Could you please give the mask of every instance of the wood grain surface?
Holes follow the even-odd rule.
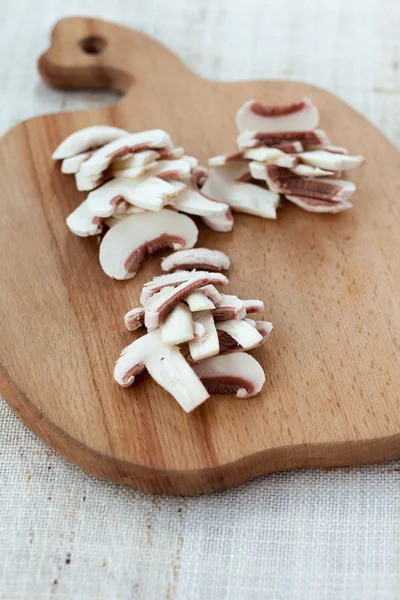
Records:
[[[145,490],[170,494],[195,494],[230,487],[263,473],[303,467],[362,464],[400,457],[399,365],[400,321],[400,271],[397,223],[399,216],[400,161],[398,152],[369,122],[333,95],[313,86],[297,83],[266,81],[221,84],[198,78],[164,47],[142,34],[97,20],[68,18],[55,26],[50,50],[38,61],[41,74],[49,84],[61,88],[114,88],[126,93],[120,102],[110,107],[34,118],[12,129],[1,141],[0,239],[2,262],[0,390],[15,411],[33,431],[71,461],[99,477]],[[122,316],[137,303],[142,284],[159,271],[160,256],[152,257],[134,280],[119,283],[106,277],[99,266],[97,240],[73,237],[65,225],[65,217],[85,196],[76,191],[73,177],[63,175],[49,157],[57,144],[71,131],[94,124],[110,124],[134,131],[157,127],[169,130],[175,143],[205,162],[208,157],[234,148],[236,133],[233,116],[242,102],[250,97],[271,103],[289,102],[307,94],[321,108],[321,125],[335,142],[367,157],[366,167],[350,174],[357,187],[354,209],[336,216],[309,215],[291,204],[280,210],[276,223],[238,214],[233,234],[217,234],[201,226],[199,244],[228,252],[232,262],[229,291],[243,297],[264,299],[266,317],[276,327],[267,345],[254,352],[268,378],[262,394],[250,401],[215,395],[191,415],[186,415],[174,400],[148,377],[126,391],[113,382],[113,365],[122,348],[133,339],[133,334],[124,330]]]

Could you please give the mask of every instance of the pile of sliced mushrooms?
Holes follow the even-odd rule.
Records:
[[[115,367],[114,378],[121,386],[126,387],[134,383],[136,376],[145,369],[155,381],[172,395],[186,412],[190,412],[205,401],[213,393],[235,393],[240,398],[250,398],[260,391],[265,381],[264,371],[259,363],[246,352],[262,345],[272,331],[272,323],[264,321],[250,319],[248,314],[261,312],[265,307],[260,300],[243,300],[234,295],[223,294],[220,289],[228,284],[228,278],[219,271],[228,269],[230,265],[229,257],[222,252],[203,248],[177,251],[163,259],[161,266],[165,274],[155,277],[143,287],[140,298],[141,306],[130,310],[125,316],[125,326],[132,331],[146,326],[148,332],[123,349]]]
[[[363,163],[363,156],[351,156],[345,148],[333,146],[324,131],[319,129],[319,110],[309,99],[285,106],[266,106],[251,99],[237,111],[236,121],[239,132],[236,152],[209,158],[209,170],[199,166],[196,158],[186,155],[183,148],[174,146],[168,133],[158,129],[134,133],[110,126],[93,126],[78,131],[67,137],[57,148],[51,158],[62,161],[61,172],[75,175],[77,190],[89,192],[87,197],[67,218],[67,225],[72,232],[81,237],[100,236],[100,266],[109,277],[121,280],[134,278],[146,255],[169,247],[175,252],[163,259],[161,266],[164,273],[144,285],[140,298],[141,306],[130,310],[125,317],[125,325],[131,332],[146,326],[148,332],[125,348],[116,363],[114,377],[121,386],[129,387],[144,369],[189,412],[204,402],[211,393],[234,393],[241,398],[250,398],[260,391],[266,379],[260,364],[246,352],[261,345],[273,330],[270,322],[250,319],[248,314],[261,312],[264,307],[261,300],[242,300],[236,296],[222,293],[220,288],[228,284],[228,279],[220,272],[230,267],[229,257],[220,251],[194,247],[198,237],[198,227],[188,215],[198,215],[209,228],[221,232],[231,231],[234,224],[233,211],[246,213],[268,219],[275,219],[282,197],[310,212],[337,213],[353,207],[349,200],[355,189],[355,184],[341,178],[342,172],[358,167]]]
[[[325,132],[317,128],[319,124],[319,110],[308,98],[294,104],[283,106],[267,106],[252,100],[246,102],[237,112],[236,122],[239,132],[236,152],[209,158],[210,171],[201,191],[208,196],[226,203],[235,211],[244,212],[266,218],[276,218],[276,211],[282,197],[310,212],[321,213],[337,213],[353,207],[349,200],[356,189],[354,183],[340,178],[343,172],[361,166],[364,160],[363,156],[350,156],[346,148],[333,146]]]

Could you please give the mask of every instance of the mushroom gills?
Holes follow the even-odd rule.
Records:
[[[257,131],[266,131],[270,132],[279,131],[302,131],[315,129],[319,123],[319,112],[317,107],[307,98],[302,100],[288,105],[268,106],[253,100],[246,101],[237,112],[236,117],[236,123],[239,131],[242,132],[246,130]]]

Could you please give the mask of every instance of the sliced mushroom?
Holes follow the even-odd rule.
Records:
[[[303,196],[285,195],[286,199],[303,209],[309,212],[318,213],[329,213],[334,214],[342,212],[353,207],[353,204],[346,200],[332,201]]]
[[[207,310],[211,310],[215,308],[214,304],[210,298],[200,291],[195,291],[188,295],[185,299],[185,301],[188,305],[191,312],[197,312]]]
[[[210,284],[207,285],[200,288],[199,287],[199,291],[203,292],[207,297],[211,299],[214,304],[217,304],[221,302],[222,298],[221,293],[216,289],[214,285]]]
[[[309,145],[307,146],[307,150],[311,151],[318,150],[323,150],[327,152],[332,152],[336,154],[345,154],[345,155],[349,154],[349,152],[347,148],[332,145],[330,144],[317,144],[315,145]]]
[[[150,173],[152,167],[156,165],[156,162],[145,165],[138,167],[132,167],[124,169],[120,169],[116,170],[111,166],[111,172],[113,177],[120,178],[127,178],[135,180],[145,175]]]
[[[84,161],[90,158],[91,152],[84,152],[71,157],[67,158],[62,161],[61,168],[61,172],[65,174],[76,174],[79,170]]]
[[[194,272],[191,278],[175,287],[169,289],[168,293],[164,293],[165,288],[153,295],[145,305],[145,325],[150,330],[157,328],[161,322],[165,319],[167,315],[176,305],[179,301],[183,300],[191,293],[201,287],[210,283],[214,285],[227,285],[228,279],[223,275],[219,273],[208,273],[207,272]]]
[[[262,340],[262,335],[258,332],[256,328],[251,325],[244,320],[229,320],[221,322],[217,322],[216,327],[218,331],[222,331],[226,333],[235,340],[238,345],[245,350],[248,350],[254,348],[259,345]]]
[[[270,191],[260,186],[240,181],[230,181],[230,170],[227,171],[227,167],[214,168],[210,169],[209,176],[202,189],[205,194],[229,205],[233,210],[266,218],[276,219],[276,209],[279,204],[279,194]]]
[[[182,147],[174,147],[172,148],[167,148],[161,149],[158,151],[159,155],[159,160],[173,160],[183,158],[184,154],[184,148]]]
[[[153,379],[168,392],[172,395],[186,412],[190,412],[206,400],[209,396],[208,392],[176,346],[167,346],[161,342],[161,332],[157,330],[136,340],[121,352],[121,357],[117,360],[114,372],[114,378],[122,387],[128,387],[133,383],[136,376],[146,368]]]
[[[139,308],[134,308],[127,312],[124,318],[125,327],[131,331],[138,329],[144,325],[144,316],[145,312],[143,307],[137,307]]]
[[[229,211],[229,206],[222,202],[217,201],[216,199],[210,198],[200,189],[199,184],[204,175],[202,171],[197,170],[191,174],[191,175],[186,188],[172,203],[177,210],[190,214],[207,217],[222,216]]]
[[[245,131],[238,136],[237,143],[239,150],[245,150],[249,148],[260,146],[270,146],[275,147],[284,143],[293,142],[299,142],[305,147],[312,145],[330,145],[330,141],[326,134],[323,130],[315,129],[316,130],[302,131],[283,131],[279,132],[259,131]]]
[[[193,271],[180,271],[162,275],[153,277],[151,281],[146,283],[143,287],[140,298],[140,302],[145,305],[151,297],[153,295],[158,292],[166,286],[175,287],[188,280],[194,276],[195,272]]]
[[[284,131],[302,131],[315,129],[319,123],[319,112],[317,107],[308,99],[306,98],[301,101],[286,105],[270,106],[251,100],[245,102],[241,108],[237,111],[236,118],[236,123],[239,131],[241,132],[246,130],[257,131],[279,132]]]
[[[131,155],[125,157],[114,160],[111,165],[114,171],[123,170],[134,168],[145,167],[151,164],[155,163],[160,156],[159,152],[152,150],[144,150]]]
[[[91,157],[83,163],[81,169],[84,174],[89,175],[98,175],[106,169],[113,160],[132,154],[136,152],[151,149],[165,149],[172,147],[172,143],[169,135],[163,130],[156,129],[127,135],[108,144],[93,153]]]
[[[171,197],[175,196],[175,190],[169,183],[156,177],[147,177],[134,180],[123,177],[119,177],[109,181],[89,194],[87,199],[89,207],[93,214],[104,217],[110,217],[115,211],[115,207],[123,200],[133,205],[146,210],[153,211],[160,211]]]
[[[108,126],[92,126],[75,132],[62,141],[52,155],[52,159],[56,160],[68,158],[87,151],[93,149],[100,147],[113,141],[127,136],[128,132],[119,128]]]
[[[262,301],[258,300],[243,300],[244,308],[245,306],[246,315],[253,313],[257,313],[263,311],[264,309],[264,304]]]
[[[161,333],[161,339],[164,344],[171,345],[177,345],[194,339],[194,330],[191,311],[187,305],[180,301],[168,315],[160,327]]]
[[[212,230],[219,232],[227,233],[232,231],[234,223],[233,213],[230,208],[227,212],[221,215],[202,217],[203,223]]]
[[[230,265],[229,257],[224,253],[220,251],[203,248],[193,248],[193,249],[176,252],[165,258],[161,263],[161,267],[163,271],[170,272],[178,270],[195,269],[199,269],[208,271],[217,271],[229,269]]]
[[[156,213],[148,212],[130,216],[114,226],[106,233],[101,243],[99,256],[101,265],[106,274],[113,278],[122,280],[131,278],[135,276],[140,265],[145,256],[163,248],[171,247],[176,250],[193,247],[197,241],[198,231],[193,221],[185,215],[167,210],[163,210]]]
[[[335,176],[336,171],[329,171],[308,165],[309,164],[299,164],[292,168],[292,172],[299,176],[306,177],[324,177]]]
[[[251,356],[245,353],[239,354],[225,354],[209,358],[193,366],[193,368],[196,373],[207,389],[210,394],[217,394],[236,393],[237,398],[249,398],[254,396],[260,392],[265,382],[265,374],[260,364]]]
[[[197,158],[190,155],[184,155],[183,154],[182,159],[188,163],[192,170],[194,170],[198,168],[199,167],[199,163]]]
[[[221,294],[221,298],[216,307],[213,311],[213,316],[216,321],[223,321],[230,320],[243,319],[246,315],[246,309],[243,300],[239,299],[236,295]]]
[[[274,166],[266,166],[266,180],[269,188],[273,191],[287,195],[306,197],[330,201],[337,201],[346,200],[353,194],[356,189],[354,183],[344,180],[327,178],[313,179],[305,179],[283,168]]]
[[[189,178],[191,173],[191,168],[188,162],[182,158],[178,160],[161,160],[157,161],[151,169],[151,174],[158,177],[162,179],[172,179],[185,180]]]
[[[295,142],[289,142],[277,144],[273,146],[273,147],[282,151],[282,152],[289,153],[296,153],[301,152],[305,149],[304,148],[301,142],[297,141],[293,141]]]
[[[97,176],[93,177],[91,176],[87,176],[80,170],[75,173],[75,178],[76,186],[78,191],[89,191],[94,189],[103,183],[103,179],[102,176]]]
[[[195,321],[193,321],[194,336],[193,340],[196,341],[203,341],[205,340],[207,336],[207,332],[204,326],[201,324]]]
[[[66,223],[71,232],[80,237],[86,237],[99,234],[102,230],[103,224],[101,219],[93,215],[88,206],[87,201],[83,201],[66,219]]]
[[[193,361],[199,361],[215,355],[219,353],[219,341],[217,332],[212,314],[208,311],[206,311],[197,317],[195,321],[204,327],[207,335],[202,341],[190,341],[189,344],[190,355]]]
[[[322,169],[333,171],[338,171],[351,169],[359,167],[364,163],[364,156],[352,156],[341,153],[335,153],[331,151],[321,150],[316,150],[314,151],[304,152],[299,154],[299,158],[308,165]]]
[[[244,151],[239,151],[234,153],[229,153],[221,155],[217,155],[208,159],[208,165],[214,167],[223,166],[233,161],[237,161],[245,159]]]

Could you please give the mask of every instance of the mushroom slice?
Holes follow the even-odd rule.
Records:
[[[182,159],[176,160],[161,160],[157,161],[151,169],[152,176],[156,176],[162,179],[173,179],[184,180],[188,179],[191,173],[191,168],[189,164],[186,160]]]
[[[268,106],[253,100],[246,101],[237,112],[236,117],[236,124],[240,132],[247,130],[256,131],[267,131],[272,132],[279,131],[302,131],[315,129],[318,125],[319,121],[319,113],[318,108],[314,105],[310,99],[306,98],[300,101],[287,105]]]
[[[227,212],[221,215],[202,217],[202,220],[205,225],[214,231],[227,233],[232,231],[234,223],[233,213],[230,208]]]
[[[219,334],[220,354],[236,352],[242,352],[245,350],[238,339],[230,333],[223,330],[219,330]],[[260,336],[254,348],[261,346],[269,336],[273,328],[272,323],[264,321],[256,321],[246,318],[241,321],[234,321],[234,323],[244,323],[257,331]],[[219,324],[216,329],[220,329]]]
[[[207,310],[211,310],[215,308],[214,303],[203,292],[199,291],[195,291],[188,295],[185,299],[185,301],[188,305],[191,312],[197,312]]]
[[[225,285],[229,282],[225,276],[219,273],[193,272],[193,276],[188,280],[173,288],[169,288],[168,293],[163,293],[164,289],[152,296],[145,306],[145,325],[151,330],[157,328],[160,324],[176,305],[179,301],[183,300],[190,294],[199,288],[209,283],[216,285]]]
[[[337,201],[346,200],[353,194],[356,189],[354,183],[344,180],[327,178],[311,179],[305,179],[283,168],[274,166],[266,166],[266,180],[269,188],[273,191],[287,195],[306,197],[330,201]]]
[[[169,247],[177,250],[194,246],[197,240],[198,232],[197,227],[190,218],[182,214],[167,210],[163,210],[156,213],[148,212],[132,215],[114,226],[106,233],[101,243],[99,255],[101,265],[106,274],[113,278],[121,280],[133,278],[136,274],[142,261],[146,256],[160,249]]]
[[[173,148],[167,148],[161,149],[158,151],[159,155],[159,160],[172,160],[179,159],[183,158],[185,152],[183,147],[175,147]]]
[[[138,329],[144,325],[144,314],[145,312],[143,307],[137,307],[139,308],[134,308],[127,312],[124,318],[125,327],[131,331]]]
[[[106,170],[112,161],[136,152],[151,149],[158,149],[171,148],[172,144],[170,136],[163,130],[156,129],[127,135],[107,144],[93,153],[91,157],[83,163],[81,170],[87,175],[97,175]]]
[[[184,250],[176,252],[165,258],[161,263],[161,267],[163,271],[170,272],[178,270],[193,269],[199,269],[207,271],[217,271],[229,269],[230,265],[229,257],[223,252],[216,250],[212,250],[205,248],[195,248],[188,250]]]
[[[203,292],[207,297],[211,299],[214,304],[218,304],[222,299],[221,293],[216,289],[214,285],[210,284],[207,285],[200,288],[199,287],[199,291]]]
[[[309,164],[299,164],[295,166],[295,167],[291,169],[294,174],[304,177],[324,177],[335,176],[336,172],[334,171],[329,171],[308,165]]]
[[[346,200],[332,201],[303,196],[285,195],[285,198],[308,212],[319,213],[329,213],[334,214],[342,212],[353,207],[353,204]]]
[[[92,126],[75,132],[63,140],[53,153],[52,158],[55,160],[68,158],[84,152],[88,150],[100,147],[113,141],[125,137],[130,134],[126,131],[115,127],[107,126]]]
[[[183,192],[173,203],[174,208],[180,211],[200,216],[212,217],[217,216],[222,216],[230,210],[228,205],[213,198],[207,196],[200,187],[200,181],[203,179],[204,175],[203,171],[198,169],[191,174],[187,187]]]
[[[193,368],[196,373],[207,389],[210,394],[236,393],[237,398],[249,398],[258,394],[261,390],[265,382],[265,374],[260,364],[251,356],[245,353],[238,354],[225,354],[209,358],[193,366]]]
[[[331,151],[319,150],[314,151],[304,152],[299,154],[299,158],[307,165],[321,169],[336,171],[346,170],[360,167],[364,161],[364,156],[352,156],[340,153],[335,153]]]
[[[187,305],[180,301],[168,315],[160,327],[161,333],[161,339],[164,344],[171,345],[177,345],[194,339],[194,330],[191,312]]]
[[[201,324],[195,321],[193,321],[194,336],[193,340],[196,341],[203,341],[205,340],[207,336],[207,332],[204,326]]]
[[[305,149],[304,148],[301,142],[297,141],[293,141],[295,142],[289,142],[277,144],[273,146],[275,148],[280,150],[285,153],[296,153],[301,152]]]
[[[160,155],[158,151],[152,150],[144,150],[131,155],[112,161],[111,165],[114,171],[122,170],[147,166],[153,163],[158,159]]]
[[[345,155],[349,154],[349,152],[347,148],[336,146],[329,144],[317,144],[313,145],[307,145],[307,150],[310,151],[318,150],[322,150],[326,152],[331,152],[337,154],[345,154]]]
[[[112,176],[118,178],[123,177],[131,179],[136,179],[144,175],[150,171],[152,167],[157,163],[155,161],[154,163],[150,163],[150,165],[146,165],[138,167],[134,167],[123,169],[115,170],[112,166],[111,170]]]
[[[207,335],[202,341],[190,341],[189,344],[190,355],[193,361],[199,361],[218,354],[219,352],[219,339],[213,317],[210,311],[205,311],[205,312],[196,317],[196,322],[204,327]]]
[[[245,308],[246,314],[246,315],[249,314],[263,311],[264,309],[264,304],[262,301],[258,300],[244,300],[243,303]]]
[[[85,160],[91,156],[91,152],[84,152],[71,157],[67,158],[62,161],[61,168],[61,172],[65,174],[76,174]]]
[[[252,324],[257,330],[261,335],[263,339],[261,343],[262,343],[268,338],[271,333],[273,329],[273,326],[271,322],[257,320],[252,323]],[[246,318],[245,321],[249,321]]]
[[[176,399],[185,411],[189,412],[205,401],[209,396],[208,392],[176,346],[167,346],[161,342],[161,332],[157,330],[141,337],[124,349],[116,363],[114,371],[114,378],[122,387],[128,387],[133,383],[136,376],[146,368],[153,379]]]
[[[224,155],[217,155],[208,159],[208,165],[215,167],[223,166],[231,162],[235,161],[244,160],[244,151],[239,151],[239,152],[223,154]]]
[[[260,146],[270,146],[275,147],[284,143],[291,142],[299,142],[305,147],[316,144],[329,145],[330,143],[329,139],[323,130],[315,129],[316,130],[300,131],[282,131],[278,132],[260,131],[245,131],[238,136],[237,143],[239,150],[245,150],[249,148]]]
[[[192,170],[197,169],[199,165],[198,159],[197,158],[190,155],[184,155],[183,154],[182,159],[187,162]]]
[[[279,149],[262,146],[258,146],[260,147],[250,148],[243,152],[244,158],[264,163],[271,164],[275,164],[275,161],[284,157],[285,157],[285,153]]]
[[[135,180],[123,177],[119,177],[109,181],[89,194],[87,199],[89,208],[95,215],[105,217],[111,216],[115,211],[115,206],[124,199],[129,203],[140,208],[151,211],[160,211],[164,206],[170,197],[175,194],[174,188],[167,182],[155,177],[142,178]]]
[[[83,201],[66,219],[66,223],[71,232],[80,237],[86,237],[96,235],[102,232],[103,224],[101,219],[93,215],[88,206],[87,201]]]
[[[153,277],[151,281],[146,283],[143,287],[140,298],[140,303],[145,304],[150,299],[152,295],[158,292],[165,287],[169,286],[171,287],[175,287],[188,280],[193,276],[194,272],[192,271],[178,271],[170,274]]]
[[[89,191],[94,189],[103,183],[103,179],[101,175],[93,177],[91,176],[87,176],[80,170],[75,174],[75,178],[76,186],[78,191]]]
[[[229,205],[233,210],[266,218],[276,219],[276,209],[279,204],[279,194],[256,185],[240,181],[231,181],[228,173],[228,177],[225,172],[227,167],[210,169],[209,176],[202,189],[205,194]]]
[[[230,320],[243,319],[246,315],[246,311],[244,303],[241,299],[234,295],[221,294],[221,299],[218,303],[216,307],[213,311],[213,316],[216,321],[223,321]]]
[[[262,335],[251,325],[244,320],[229,320],[221,322],[217,322],[216,327],[218,331],[222,331],[226,333],[235,340],[238,345],[245,350],[248,350],[254,348],[259,345],[262,340]]]

